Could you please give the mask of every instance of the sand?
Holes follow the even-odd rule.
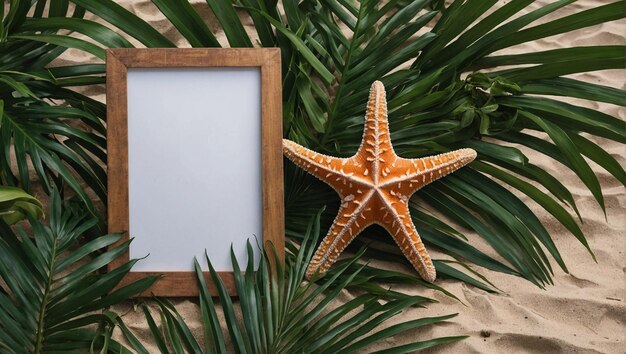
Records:
[[[459,353],[624,353],[625,289],[625,241],[626,221],[624,210],[626,204],[625,189],[605,171],[592,164],[600,179],[607,204],[607,220],[589,192],[575,175],[565,170],[560,164],[540,155],[527,152],[531,162],[547,169],[559,177],[572,192],[584,218],[583,230],[598,259],[597,265],[581,244],[543,210],[527,198],[523,198],[538,215],[555,240],[570,270],[570,274],[565,274],[555,266],[554,285],[542,290],[523,279],[481,269],[480,271],[502,290],[503,294],[491,294],[459,282],[446,280],[437,282],[459,297],[462,303],[434,291],[411,287],[395,287],[395,290],[432,297],[441,302],[424,309],[411,310],[394,319],[389,324],[420,317],[459,313],[458,317],[446,323],[407,333],[371,347],[369,351],[436,336],[469,335],[466,340],[432,350],[432,352]],[[579,45],[609,44],[624,45],[625,21],[618,21],[548,38],[507,50],[507,53],[530,52]],[[141,17],[181,46],[188,46],[172,26],[149,1],[122,0],[121,4]],[[140,311],[136,311],[128,304],[112,309],[122,313],[127,324],[153,352],[158,352],[149,340],[147,325]],[[624,89],[625,70],[614,70],[575,75],[579,79]],[[200,333],[199,308],[194,301],[175,300],[178,309],[195,333]],[[555,18],[607,3],[606,0],[583,0],[549,17]],[[626,152],[624,146],[602,139],[593,138],[595,142],[604,147],[624,165]],[[573,100],[626,120],[626,110],[610,105]],[[96,61],[88,55],[71,50],[61,60],[66,63]],[[215,22],[203,1],[195,0],[196,6],[215,30]],[[104,99],[102,89],[94,89],[88,93],[99,99]],[[345,291],[337,301],[346,301],[355,295]],[[477,244],[481,244],[478,236],[468,232],[467,236]],[[546,5],[552,1],[542,0],[533,5],[531,9]],[[490,248],[480,247],[489,254],[495,254]],[[441,258],[446,256],[433,252],[434,258]],[[217,36],[225,44],[223,33]],[[390,264],[380,264],[389,267],[398,267]]]

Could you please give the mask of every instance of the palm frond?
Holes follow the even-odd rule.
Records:
[[[194,263],[200,289],[200,301],[204,339],[204,344],[198,341],[173,305],[165,299],[156,299],[161,326],[151,313],[147,304],[142,305],[155,343],[162,353],[224,353],[230,350],[240,353],[352,353],[365,348],[369,345],[413,329],[438,323],[454,317],[453,315],[414,319],[398,323],[381,330],[376,328],[398,314],[412,307],[420,306],[435,301],[426,297],[405,295],[382,302],[376,293],[363,293],[344,303],[336,306],[335,300],[340,291],[361,281],[364,266],[358,264],[359,255],[345,260],[329,274],[315,283],[306,281],[304,277],[307,265],[315,249],[319,233],[320,213],[310,222],[299,248],[289,247],[284,268],[279,263],[275,253],[265,253],[256,269],[252,246],[248,243],[248,259],[245,269],[241,269],[235,255],[231,254],[239,302],[233,301],[207,258],[211,275],[216,284],[224,314],[227,330],[223,328],[216,314],[216,304],[210,295],[199,262]],[[464,339],[460,336],[427,339],[388,349],[398,353],[409,353],[418,348],[425,348]],[[117,322],[134,350],[140,353],[149,352],[119,317]]]
[[[72,91],[67,87],[99,84],[104,83],[103,65],[77,65],[46,69],[47,65],[65,51],[67,46],[80,46],[79,40],[70,36],[56,34],[60,29],[68,29],[96,37],[109,45],[122,45],[128,42],[104,26],[82,19],[85,10],[77,6],[70,14],[67,1],[51,2],[48,11],[43,11],[49,1],[10,1],[8,12],[3,16],[2,37],[0,41],[0,107],[0,134],[2,138],[0,157],[0,184],[19,187],[32,191],[31,180],[39,180],[45,192],[50,193],[54,189],[62,191],[67,187],[77,194],[93,215],[99,215],[90,190],[102,204],[106,199],[106,173],[103,167],[106,161],[105,142],[105,106],[101,103]],[[33,10],[33,16],[26,15]],[[12,168],[14,161],[17,171]],[[10,151],[15,151],[14,158]]]
[[[81,245],[80,237],[98,222],[97,218],[86,216],[82,208],[74,208],[62,203],[58,194],[53,191],[48,216],[49,221],[47,225],[30,216],[33,237],[22,228],[16,225],[17,234],[0,220],[0,314],[0,348],[3,353],[22,353],[87,352],[90,348],[102,346],[99,334],[107,328],[112,328],[115,324],[103,314],[102,310],[148,288],[156,281],[156,277],[149,277],[115,290],[115,288],[137,260],[132,260],[112,272],[101,274],[97,272],[128,249],[128,242],[107,250],[106,248],[120,240],[121,235],[106,235]]]

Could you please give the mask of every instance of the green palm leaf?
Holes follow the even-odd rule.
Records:
[[[73,30],[95,38],[107,45],[130,45],[127,40],[104,26],[82,19],[85,10],[77,6],[70,15],[67,1],[51,1],[47,13],[50,18],[43,17],[48,1],[11,1],[8,12],[3,16],[2,37],[0,44],[0,107],[0,133],[2,143],[0,147],[0,184],[19,187],[31,192],[31,180],[39,180],[47,194],[55,188],[62,191],[66,188],[72,189],[82,200],[93,216],[100,216],[88,191],[92,190],[102,204],[106,199],[106,173],[103,166],[106,161],[104,120],[105,116],[105,105],[67,89],[66,87],[104,83],[103,66],[86,65],[70,66],[48,69],[44,67],[65,51],[65,46],[75,46],[96,53],[102,51],[101,47],[66,35],[56,34],[61,29]],[[32,5],[34,16],[26,16]],[[103,229],[104,223],[102,218],[99,227]],[[12,167],[14,162],[17,166],[17,172]],[[15,150],[15,158],[10,154]]]
[[[32,236],[22,228],[16,225],[17,235],[4,222],[0,221],[0,279],[3,284],[0,288],[0,348],[3,353],[49,353],[75,351],[87,352],[90,347],[101,347],[100,335],[106,327],[112,328],[114,323],[100,311],[146,289],[156,281],[157,277],[149,277],[115,290],[115,288],[137,260],[132,260],[110,272],[102,274],[97,272],[127,250],[129,243],[123,243],[108,250],[106,249],[120,240],[121,235],[109,235],[81,244],[81,236],[97,223],[97,219],[87,216],[82,212],[63,203],[57,193],[52,193],[47,226],[31,216]],[[99,251],[98,257],[92,256]]]
[[[382,330],[375,330],[378,326],[411,307],[433,302],[432,299],[419,296],[406,296],[381,303],[378,296],[366,293],[338,306],[334,300],[341,291],[357,282],[364,267],[357,263],[360,254],[343,262],[329,274],[315,283],[306,281],[303,274],[316,246],[319,233],[320,213],[309,223],[301,245],[286,255],[285,266],[274,266],[278,260],[275,253],[265,253],[256,270],[252,246],[248,243],[248,259],[245,269],[240,269],[237,258],[232,255],[234,273],[238,296],[238,303],[232,300],[208,259],[209,268],[219,294],[219,300],[224,312],[226,331],[216,316],[216,304],[209,294],[200,265],[196,261],[195,268],[200,289],[200,302],[204,332],[204,346],[197,341],[174,306],[166,300],[157,299],[161,320],[161,328],[147,309],[147,304],[142,305],[150,326],[152,337],[162,353],[224,353],[230,350],[239,353],[351,353],[365,348],[369,345],[407,331],[441,322],[451,318],[455,315],[415,319],[399,323]],[[444,337],[415,342],[391,349],[402,354],[412,352],[409,348],[428,347],[460,340],[466,337]],[[118,318],[117,322],[133,348],[140,353],[148,352],[123,322],[123,318]],[[231,339],[230,346],[226,340],[227,336]]]

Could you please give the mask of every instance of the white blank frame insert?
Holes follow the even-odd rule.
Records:
[[[232,245],[238,259],[246,261],[246,242],[262,236],[261,227],[260,68],[174,68],[162,69],[130,68],[127,75],[128,103],[129,232],[135,239],[130,250],[130,258],[148,257],[134,265],[134,271],[187,271],[194,268],[191,255],[196,257],[204,267],[205,249],[216,271],[233,271],[228,248]]]

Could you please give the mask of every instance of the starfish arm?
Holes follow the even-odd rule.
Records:
[[[402,195],[409,197],[416,191],[424,186],[445,176],[457,170],[473,161],[476,157],[476,152],[472,149],[460,149],[454,151],[418,159],[403,159],[401,158],[396,161],[393,177],[389,178],[381,183],[382,187],[387,190],[392,190]]]
[[[357,197],[350,195],[344,198],[337,215],[327,234],[313,256],[311,261],[307,267],[306,274],[307,279],[311,279],[316,274],[320,275],[325,273],[337,259],[340,254],[355,237],[368,226],[372,223],[367,220],[372,220],[374,212],[370,202],[374,191],[372,191],[364,195]]]
[[[385,176],[389,173],[383,167],[385,164],[392,163],[397,157],[392,147],[389,130],[387,114],[387,104],[385,90],[383,84],[379,81],[375,81],[371,87],[367,107],[364,125],[364,130],[361,144],[354,158],[364,167],[365,173],[370,175],[374,183],[377,183],[380,175]]]
[[[333,187],[339,193],[346,181],[342,178],[343,166],[350,160],[346,158],[339,158],[325,155],[316,152],[287,139],[283,139],[283,154],[298,166],[319,179]]]
[[[389,217],[385,218],[381,224],[391,235],[400,248],[404,255],[410,262],[424,280],[430,282],[434,282],[436,275],[436,271],[431,259],[411,219],[409,212],[408,205],[403,202],[398,202],[390,206],[395,212],[389,213]]]

